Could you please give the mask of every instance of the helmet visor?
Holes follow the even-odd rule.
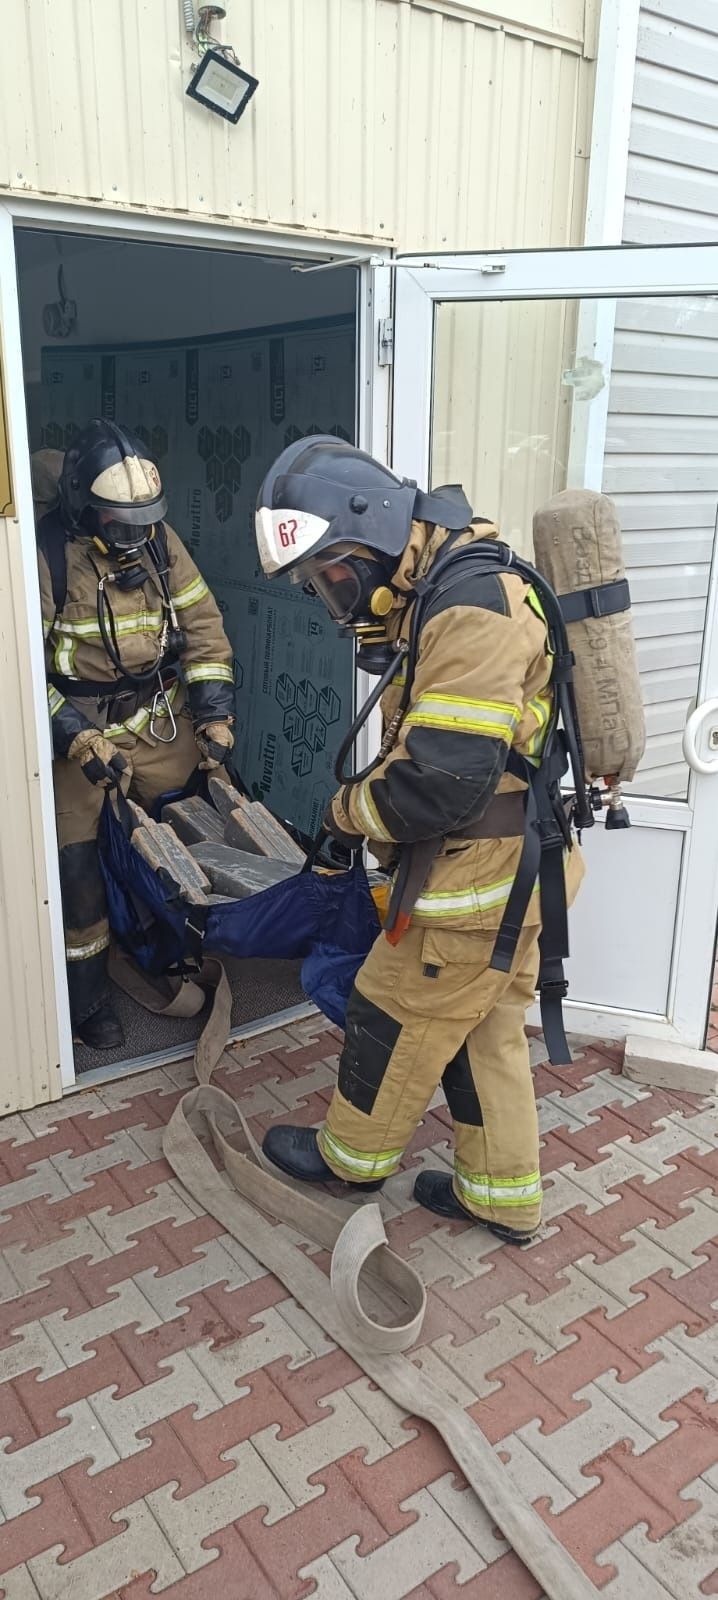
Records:
[[[130,551],[143,547],[152,536],[155,526],[154,522],[129,522],[115,512],[114,507],[112,512],[100,514],[95,510],[88,511],[83,519],[84,525],[89,532],[111,550]]]
[[[161,492],[155,499],[123,504],[111,501],[91,493],[87,507],[99,514],[104,513],[109,514],[114,522],[137,528],[151,526],[165,517],[167,510],[167,499]]]
[[[290,580],[321,600],[333,621],[342,625],[350,623],[361,609],[364,596],[364,588],[360,574],[351,558],[359,553],[360,547],[346,546],[322,552],[321,556],[311,557],[299,564],[290,575]]]

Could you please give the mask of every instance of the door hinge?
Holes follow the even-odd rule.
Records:
[[[379,320],[378,327],[378,362],[380,366],[387,366],[393,364],[394,346],[394,324],[392,316]]]

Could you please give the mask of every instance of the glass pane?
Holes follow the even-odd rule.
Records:
[[[718,296],[683,296],[607,301],[445,302],[436,309],[431,482],[462,481],[477,513],[497,521],[504,537],[522,554],[532,556],[532,514],[553,494],[566,486],[602,489],[614,499],[623,530],[647,726],[647,751],[631,789],[662,798],[686,796],[689,773],[682,755],[682,733],[689,706],[697,691],[705,613],[718,510]]]

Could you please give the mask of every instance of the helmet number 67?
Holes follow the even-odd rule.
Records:
[[[298,524],[297,519],[289,519],[279,523],[278,528],[280,543],[283,548],[288,548],[296,544],[296,535]]]

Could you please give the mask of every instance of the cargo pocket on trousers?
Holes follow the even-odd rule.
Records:
[[[355,988],[350,999],[346,1019],[344,1044],[339,1063],[338,1088],[344,1099],[358,1111],[371,1115],[393,1052],[402,1030],[401,1025]]]
[[[421,996],[417,1007],[424,1015],[470,1020],[476,1024],[486,1012],[487,989],[494,989],[488,973],[496,935],[478,930],[430,930],[425,933],[421,949],[422,973]]]

